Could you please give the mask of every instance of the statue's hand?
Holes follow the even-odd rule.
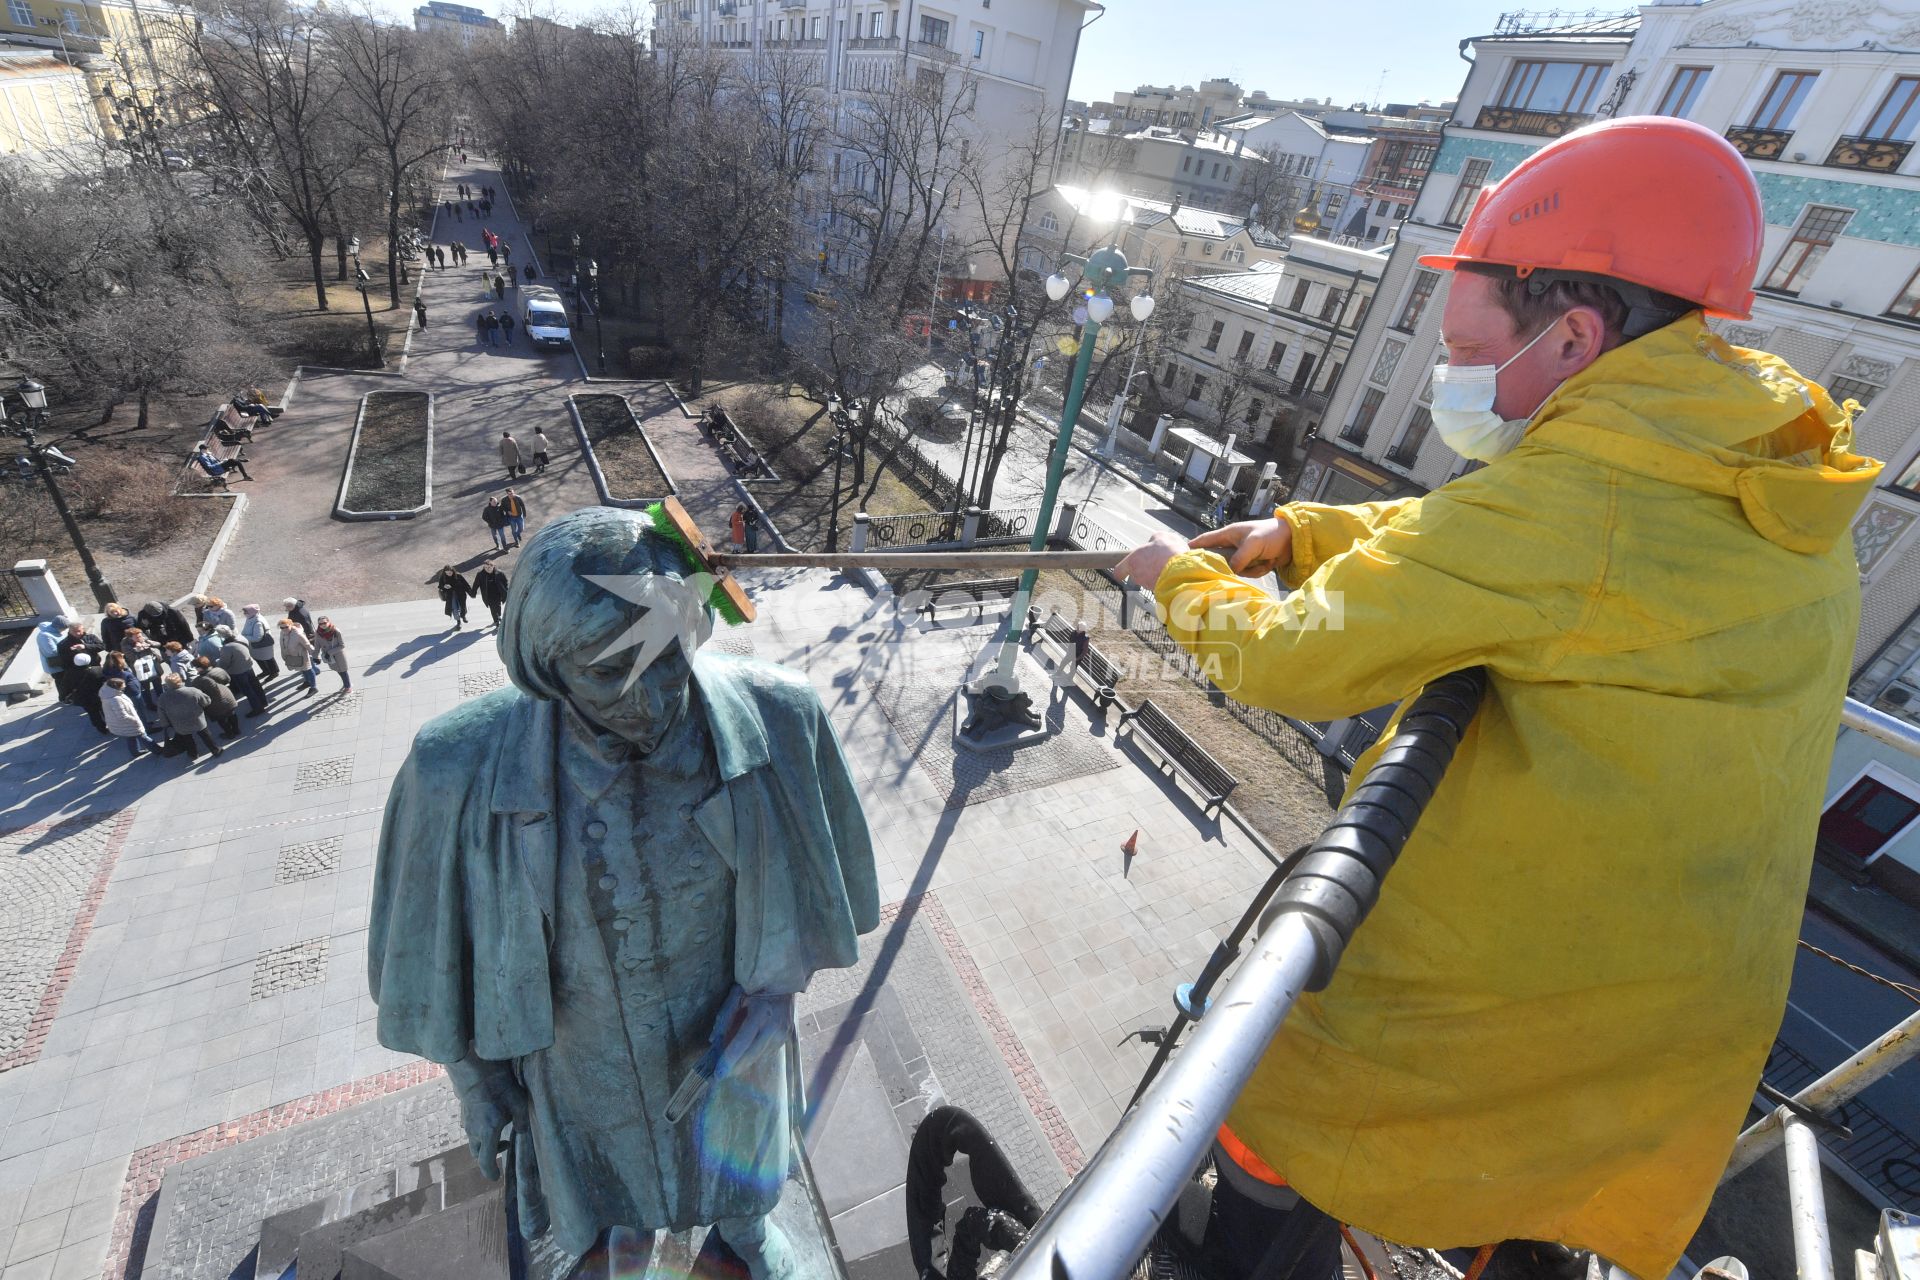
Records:
[[[730,1076],[740,1063],[748,1059],[766,1043],[786,1035],[793,1026],[795,996],[790,993],[761,992],[745,993],[737,985],[721,1006],[709,1043],[724,1045],[715,1070],[716,1078]]]
[[[447,1067],[460,1099],[463,1124],[474,1160],[485,1177],[496,1181],[500,1175],[499,1152],[503,1142],[503,1131],[511,1124],[517,1132],[524,1131],[528,1109],[525,1091],[515,1078],[510,1064],[471,1057]]]

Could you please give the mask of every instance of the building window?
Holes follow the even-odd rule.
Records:
[[[1878,140],[1911,140],[1920,121],[1920,76],[1902,76],[1897,79],[1860,135],[1864,138]]]
[[[1283,362],[1287,351],[1286,345],[1281,342],[1275,342],[1270,351],[1266,364],[1267,372],[1276,372]]]
[[[1243,262],[1245,258],[1245,250],[1243,246],[1233,245],[1223,251],[1222,258],[1224,262],[1239,263]]]
[[[1246,331],[1241,335],[1234,359],[1242,361],[1246,360],[1249,356],[1255,336],[1252,331]]]
[[[1386,199],[1379,199],[1374,212],[1375,216],[1383,217],[1387,214],[1389,203]]]
[[[815,15],[812,19],[812,26],[811,35],[813,39],[818,39],[822,38],[822,26],[823,18]]]
[[[1849,400],[1857,401],[1861,407],[1861,414],[1855,417],[1856,425],[1877,393],[1884,388],[1875,384],[1854,378],[1836,377],[1829,386],[1829,394],[1836,403],[1842,405]]]
[[[876,10],[871,13],[870,24],[870,37],[879,38],[883,33],[883,11]]]
[[[1920,319],[1920,270],[1916,270],[1900,294],[1888,309],[1888,314]]]
[[[1058,220],[1051,211],[1045,211],[1041,216],[1038,224],[1041,230],[1047,232],[1057,232],[1059,228]]]
[[[1263,401],[1256,398],[1251,401],[1245,415],[1245,421],[1250,425],[1257,425],[1264,408]]]
[[[31,28],[37,24],[31,7],[23,0],[9,0],[9,9],[13,23]]]
[[[1211,171],[1211,177],[1213,181],[1218,181],[1220,177],[1220,166],[1219,162],[1214,162]]]
[[[1895,777],[1877,776],[1869,765],[1869,772],[1855,780],[1821,815],[1815,850],[1863,865],[1879,856],[1891,843],[1920,819],[1920,801],[1894,785]]]
[[[1657,115],[1686,118],[1697,100],[1709,73],[1709,67],[1683,67],[1678,69],[1654,112]]]
[[[1170,388],[1174,383],[1177,371],[1177,363],[1169,359],[1162,381]]]
[[[985,32],[975,30],[974,37],[973,58],[978,59],[982,58],[984,53]]]
[[[1369,387],[1364,392],[1352,423],[1339,434],[1341,439],[1356,445],[1363,445],[1386,394],[1379,389]]]
[[[922,15],[920,22],[920,41],[946,49],[950,32],[950,24],[945,20]]]
[[[1193,400],[1201,400],[1207,383],[1206,376],[1195,372],[1192,379],[1189,398]]]
[[[81,32],[79,12],[71,8],[63,8],[62,12],[62,25],[66,33],[77,35]]]
[[[1793,237],[1783,250],[1762,286],[1771,290],[1797,295],[1853,216],[1853,211],[1833,207],[1809,205]]]
[[[1412,205],[1403,203],[1396,206],[1394,217],[1398,220],[1403,221],[1410,215]]]
[[[1329,216],[1336,213],[1344,206],[1345,193],[1337,189],[1328,193],[1326,201],[1326,209]]]
[[[1307,281],[1302,280],[1297,283],[1290,305],[1291,309],[1298,311],[1304,311],[1310,285]]]
[[[1496,106],[1549,113],[1583,113],[1588,111],[1605,78],[1607,64],[1521,60],[1513,66]]]
[[[1782,71],[1777,74],[1772,85],[1748,122],[1749,128],[1783,130],[1792,128],[1794,119],[1818,76],[1818,72]]]
[[[1210,352],[1217,352],[1219,343],[1224,331],[1224,321],[1213,321],[1209,334],[1203,345],[1203,349]]]
[[[1303,354],[1296,368],[1295,374],[1290,385],[1291,392],[1296,395],[1303,394],[1310,390],[1315,366],[1315,357]]]
[[[1426,407],[1416,407],[1405,430],[1398,441],[1388,452],[1387,460],[1409,467],[1416,459],[1431,425],[1431,415]]]
[[[1445,225],[1459,227],[1463,224],[1488,176],[1491,164],[1490,159],[1469,159],[1464,164],[1459,182],[1444,221]]]
[[[1428,270],[1416,270],[1414,280],[1400,314],[1392,327],[1407,332],[1413,332],[1419,323],[1439,281],[1439,272]]]
[[[1330,287],[1323,300],[1319,315],[1320,320],[1336,322],[1344,300],[1340,294]]]
[[[1181,169],[1183,173],[1190,172],[1191,160],[1192,158],[1189,154],[1182,157]]]

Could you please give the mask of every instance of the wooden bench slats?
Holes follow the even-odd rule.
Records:
[[[1208,810],[1220,809],[1239,781],[1196,742],[1182,730],[1150,699],[1143,699],[1138,708],[1122,714],[1122,726],[1136,720],[1154,741],[1168,765],[1182,774],[1206,795]]]

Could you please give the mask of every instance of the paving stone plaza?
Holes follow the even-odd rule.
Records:
[[[0,1253],[7,1277],[225,1276],[250,1259],[265,1219],[460,1143],[451,1092],[435,1068],[377,1045],[364,956],[374,846],[387,789],[421,723],[504,680],[489,630],[447,631],[437,602],[331,610],[354,655],[352,694],[327,672],[317,699],[283,678],[271,712],[215,762],[129,757],[73,709],[36,698],[0,712],[0,972]],[[1231,821],[1217,822],[1080,698],[1052,699],[1053,741],[1003,760],[952,751],[954,683],[991,629],[967,617],[949,630],[902,623],[846,579],[799,571],[756,585],[761,619],[712,643],[806,671],[840,732],[874,832],[884,915],[855,968],[820,975],[802,1007],[811,1157],[825,1208],[856,1275],[906,1274],[901,1186],[912,1127],[930,1106],[949,1100],[978,1114],[1044,1203],[1111,1127],[1151,1052],[1128,1032],[1169,1021],[1174,983],[1193,974],[1272,864]],[[357,1106],[395,1098],[410,1120],[370,1119]],[[1128,860],[1119,846],[1137,828],[1139,855]]]

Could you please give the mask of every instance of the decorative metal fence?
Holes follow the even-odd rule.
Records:
[[[10,571],[0,572],[0,629],[12,629],[34,625],[38,620],[38,615],[17,576]]]
[[[868,545],[872,547],[899,548],[948,544],[958,544],[962,539],[964,516],[954,512],[922,512],[903,515],[870,517],[868,523]]]

